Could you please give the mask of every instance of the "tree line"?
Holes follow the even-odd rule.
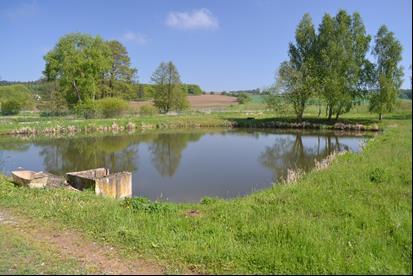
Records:
[[[115,97],[127,99],[131,99],[130,95],[133,94],[140,99],[153,98],[155,106],[162,112],[167,112],[171,110],[180,110],[189,106],[186,98],[187,94],[198,95],[203,93],[199,85],[182,83],[176,66],[171,62],[161,63],[152,75],[153,84],[137,84],[137,69],[132,67],[126,48],[117,40],[104,41],[100,36],[93,36],[81,33],[71,33],[60,38],[55,47],[45,55],[44,59],[46,63],[45,69],[43,73],[47,81],[56,83],[54,89],[57,93],[52,97],[56,102],[62,104],[67,104],[69,108],[89,106],[96,100]]]
[[[356,12],[351,15],[342,9],[334,16],[325,14],[316,32],[311,15],[305,14],[295,30],[295,42],[290,42],[288,53],[289,58],[280,64],[276,78],[275,92],[270,102],[277,104],[277,95],[282,95],[285,100],[292,105],[298,121],[301,121],[308,102],[310,98],[317,98],[319,102],[319,116],[322,112],[321,107],[325,106],[325,112],[329,120],[333,118],[338,119],[340,115],[349,111],[352,107],[356,98],[365,96],[370,93],[370,111],[378,114],[381,120],[383,113],[392,111],[395,105],[402,82],[403,69],[400,65],[402,50],[402,46],[393,33],[384,25],[380,27],[374,38],[374,46],[370,48],[371,36],[367,34],[360,14]],[[376,62],[371,62],[367,57],[370,49]]]

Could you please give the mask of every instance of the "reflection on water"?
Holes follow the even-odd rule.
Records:
[[[7,174],[18,167],[33,170],[41,170],[60,175],[70,172],[103,167],[109,168],[111,172],[129,171],[133,173],[133,195],[144,196],[154,199],[162,198],[174,201],[198,201],[204,196],[215,196],[228,198],[247,194],[255,190],[267,187],[286,175],[287,169],[298,168],[309,170],[314,166],[314,160],[321,160],[333,151],[351,150],[357,152],[360,148],[360,142],[365,139],[363,136],[339,135],[332,132],[320,132],[273,130],[224,130],[197,129],[193,130],[170,130],[129,135],[81,136],[54,138],[43,137],[21,138],[6,136],[0,138],[0,169]]]
[[[287,174],[286,168],[293,169],[303,169],[305,172],[314,167],[314,160],[320,161],[325,158],[333,151],[349,151],[351,147],[343,142],[341,144],[338,136],[328,135],[312,137],[306,137],[301,133],[296,133],[296,136],[276,137],[273,145],[264,147],[266,148],[260,155],[260,160],[263,165],[273,171],[273,181],[276,181],[280,178],[285,178]]]

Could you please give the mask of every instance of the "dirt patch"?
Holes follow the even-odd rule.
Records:
[[[222,107],[231,105],[236,104],[238,104],[236,97],[227,96],[223,95],[201,95],[197,96],[188,96],[188,100],[190,104],[190,106],[194,108],[215,107]],[[133,101],[129,102],[129,104],[132,109],[138,109],[144,105],[153,105],[153,101]]]
[[[199,217],[201,216],[201,212],[197,210],[190,210],[186,212],[185,211],[185,216],[190,217]]]
[[[165,269],[157,264],[144,260],[137,259],[131,260],[123,258],[117,249],[110,246],[98,244],[87,239],[80,232],[57,229],[57,227],[41,225],[29,218],[14,215],[8,211],[0,210],[0,224],[8,224],[7,226],[17,231],[22,235],[31,240],[43,243],[48,247],[52,248],[57,251],[62,258],[75,258],[85,267],[90,268],[98,274],[113,274],[117,275],[122,274],[141,274],[145,275],[150,274],[157,275],[165,273]]]
[[[188,96],[188,99],[190,103],[191,107],[211,107],[228,106],[234,104],[238,104],[236,97],[227,96],[223,95],[201,95],[197,96]]]

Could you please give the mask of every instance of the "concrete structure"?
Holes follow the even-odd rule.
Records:
[[[76,172],[70,172],[66,174],[66,178],[68,183],[75,188],[79,190],[90,189],[94,190],[97,195],[101,195],[119,199],[132,196],[132,174],[129,172],[121,172],[113,174],[110,174],[108,169],[102,168]]]

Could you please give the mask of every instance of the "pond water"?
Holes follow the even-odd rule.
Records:
[[[132,172],[133,185],[132,189],[133,195],[176,202],[198,202],[203,196],[231,198],[248,194],[256,190],[265,188],[285,177],[288,169],[302,168],[306,171],[314,167],[314,159],[321,160],[333,151],[351,150],[356,152],[360,150],[362,141],[366,140],[366,136],[353,134],[315,131],[230,129],[188,129],[180,130],[153,131],[134,134],[110,134],[90,136],[79,136],[55,138],[47,137],[16,137],[6,136],[0,137],[0,170],[7,175],[19,167],[29,170],[45,171],[62,176],[67,172],[103,167],[109,168],[111,172],[128,171]]]

